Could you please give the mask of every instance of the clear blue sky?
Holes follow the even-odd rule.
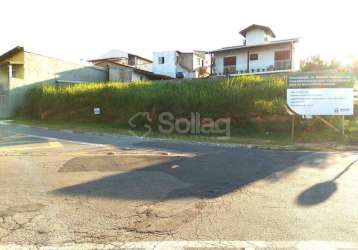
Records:
[[[280,39],[296,37],[302,38],[299,51],[301,58],[320,53],[326,59],[336,59],[346,62],[353,57],[358,57],[358,32],[356,15],[358,8],[358,1],[339,0],[330,1],[298,0],[275,0],[267,1],[249,0],[139,0],[33,0],[19,0],[17,1],[2,1],[1,7],[0,21],[1,25],[0,54],[18,45],[22,45],[28,50],[75,61],[97,57],[112,49],[119,49],[143,55],[151,58],[152,51],[169,50],[175,49],[185,51],[196,49],[210,50],[226,46],[241,44],[242,38],[237,32],[252,23],[270,26]]]

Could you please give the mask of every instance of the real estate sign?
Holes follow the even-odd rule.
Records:
[[[339,74],[316,74],[311,73],[307,74],[293,74],[288,76],[287,100],[287,104],[291,110],[300,115],[353,115],[354,100],[353,93],[353,78],[351,75]]]

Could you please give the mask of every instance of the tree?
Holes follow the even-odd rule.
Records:
[[[300,66],[300,71],[304,72],[317,71],[345,71],[347,70],[343,67],[342,67],[340,63],[334,60],[328,63],[322,60],[319,55],[316,55],[301,61]]]

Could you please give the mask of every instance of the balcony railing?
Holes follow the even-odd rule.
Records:
[[[291,69],[291,60],[276,60],[274,64],[274,70],[287,70]]]
[[[236,69],[236,65],[227,65],[229,66],[224,66],[224,72],[225,76],[227,74],[235,74],[237,73]]]

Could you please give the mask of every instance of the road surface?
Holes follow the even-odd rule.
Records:
[[[22,249],[241,249],[358,249],[358,154],[354,152],[298,152],[259,150],[235,146],[224,146],[129,137],[73,133],[17,126],[0,123],[0,250],[16,246]]]

